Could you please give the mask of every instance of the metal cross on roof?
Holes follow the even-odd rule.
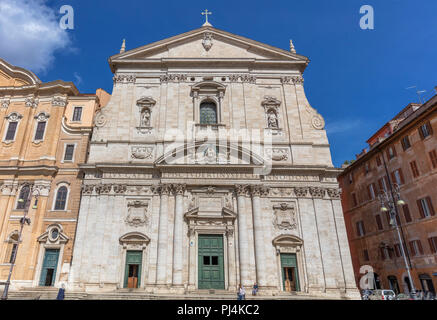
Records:
[[[205,26],[212,26],[208,21],[208,15],[212,14],[212,12],[208,12],[208,11],[206,8],[204,12],[201,12],[202,15],[206,15],[205,16],[206,19],[204,24],[202,25]]]

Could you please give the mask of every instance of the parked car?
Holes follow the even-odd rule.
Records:
[[[368,289],[365,289],[361,291],[361,294],[362,300],[369,300],[369,296],[372,294],[372,290]]]
[[[396,295],[394,291],[392,290],[385,290],[377,289],[379,290],[374,290],[370,296],[369,295],[369,300],[394,300],[396,299]]]
[[[414,300],[413,297],[412,298],[410,294],[401,293],[397,295],[396,299],[399,300]]]

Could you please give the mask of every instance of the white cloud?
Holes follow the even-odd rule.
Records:
[[[54,53],[60,49],[68,48],[71,42],[67,31],[60,28],[59,23],[60,15],[57,15],[57,10],[46,5],[47,0],[0,0],[0,57],[14,65],[29,69],[35,72],[44,72],[49,69],[54,61]]]
[[[327,121],[325,128],[328,134],[332,134],[348,132],[349,131],[358,129],[361,125],[361,121],[359,120],[344,119],[342,120],[341,120],[330,122]]]
[[[73,73],[75,74],[73,74],[75,78],[76,82],[75,84],[78,85],[82,84],[83,81],[81,76],[76,72]]]

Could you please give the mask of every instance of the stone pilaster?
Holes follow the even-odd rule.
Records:
[[[244,214],[245,211],[244,198],[247,192],[247,187],[243,185],[236,185],[235,189],[237,197],[238,217],[238,241],[239,255],[240,277],[240,281],[243,286],[251,286],[252,282],[250,278],[249,253],[249,239],[247,227],[247,223],[246,218]]]
[[[172,282],[174,286],[182,286],[183,264],[183,248],[184,244],[183,237],[183,198],[186,187],[185,184],[178,184],[174,185],[175,199],[176,197],[175,206],[174,231],[173,244],[173,282]]]
[[[254,185],[256,186],[250,186],[250,190],[252,198],[252,206],[254,229],[255,257],[256,265],[256,275],[258,284],[260,288],[267,285],[266,276],[266,272],[265,268],[266,264],[265,257],[265,252],[264,248],[265,244],[263,230],[264,226],[263,224],[261,208],[260,201],[260,196],[268,194],[268,189],[262,186]]]
[[[168,198],[171,191],[171,185],[167,184],[164,184],[159,187],[160,195],[160,202],[159,225],[158,245],[157,266],[157,278],[156,280],[158,285],[166,285],[166,270],[168,238]]]

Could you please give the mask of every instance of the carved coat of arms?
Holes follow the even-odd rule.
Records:
[[[131,226],[137,227],[142,226],[148,224],[148,219],[147,215],[148,203],[147,201],[137,200],[133,200],[128,202],[128,214],[125,220],[126,223]]]
[[[292,204],[286,203],[282,203],[273,207],[274,211],[274,217],[273,222],[274,226],[278,229],[285,230],[290,230],[295,229],[297,225],[296,218],[295,206]]]

